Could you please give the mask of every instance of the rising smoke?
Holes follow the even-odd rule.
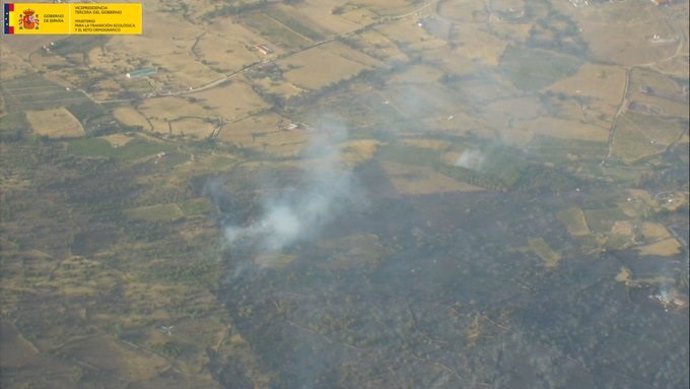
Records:
[[[459,156],[455,162],[455,165],[461,167],[472,170],[479,170],[482,166],[484,162],[485,158],[484,153],[479,150],[470,149],[462,152]]]
[[[229,225],[224,228],[224,235],[231,247],[236,244],[250,244],[256,253],[278,253],[296,243],[314,239],[325,225],[331,222],[350,204],[363,195],[356,184],[352,172],[342,161],[338,144],[342,144],[347,138],[347,131],[343,126],[330,124],[321,128],[323,132],[316,132],[307,148],[301,161],[304,178],[299,186],[292,190],[284,191],[277,195],[271,195],[261,199],[261,212],[257,220],[245,226]]]

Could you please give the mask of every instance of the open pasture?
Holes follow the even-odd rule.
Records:
[[[316,90],[354,76],[366,69],[373,69],[379,62],[338,42],[332,42],[296,54],[278,61],[281,68],[288,69],[283,73],[286,80],[302,88]]]
[[[84,102],[88,100],[81,92],[67,89],[63,87],[45,79],[39,75],[35,74],[27,75],[3,82],[0,88],[8,111],[36,110],[61,107]]]
[[[279,9],[283,12],[289,14],[292,19],[300,20],[300,23],[316,31],[323,36],[327,36],[331,34],[342,34],[354,31],[365,24],[369,24],[371,21],[365,18],[353,18],[350,13],[354,13],[354,9],[348,12],[347,7],[342,5],[342,1],[332,0],[304,0],[294,6],[279,5],[274,9]],[[338,7],[342,7],[342,12],[337,12]],[[358,9],[364,9],[361,5]]]
[[[635,108],[635,104],[640,105],[647,108],[650,113],[656,113],[662,116],[671,116],[683,118],[688,118],[688,82],[687,78],[683,79],[674,78],[648,69],[642,69],[636,68],[631,71],[630,79],[629,94],[628,98],[633,102],[632,108]]]
[[[582,7],[572,14],[581,30],[580,35],[587,44],[593,60],[606,63],[614,63],[627,66],[649,64],[674,56],[683,39],[671,25],[665,22],[664,9],[655,5],[651,2],[642,2],[634,6],[621,2],[614,2],[600,7]],[[653,40],[655,34],[660,38]]]
[[[137,109],[150,122],[154,132],[164,133],[168,133],[173,131],[170,123],[180,119],[193,118],[205,119],[214,116],[212,111],[181,97],[163,97],[145,100]]]
[[[52,138],[65,138],[78,137],[84,135],[84,129],[79,121],[65,108],[60,108],[35,111],[27,111],[27,119],[36,134]]]
[[[241,19],[242,24],[274,44],[287,51],[291,51],[306,47],[313,43],[311,39],[298,33],[279,21],[265,14],[254,12],[243,15]]]
[[[255,91],[247,83],[240,81],[231,81],[215,87],[198,93],[189,94],[195,99],[198,99],[198,104],[213,112],[214,115],[222,117],[229,121],[233,121],[269,107]]]

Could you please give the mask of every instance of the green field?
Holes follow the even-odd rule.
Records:
[[[537,91],[549,85],[562,78],[575,74],[583,62],[575,57],[540,49],[532,49],[521,47],[509,46],[505,51],[501,59],[500,68],[514,84],[518,88],[525,91]]]
[[[87,97],[81,92],[73,90],[67,90],[66,88],[45,79],[37,74],[31,74],[4,82],[0,86],[0,91],[5,99],[6,109],[9,112],[46,109],[83,103],[89,101]]]
[[[121,147],[115,148],[106,140],[98,138],[85,138],[83,139],[78,139],[68,142],[68,151],[74,155],[90,157],[107,157],[128,160],[140,158],[154,155],[160,152],[166,152],[175,151],[175,146],[164,143],[151,142],[140,139],[133,140]]]

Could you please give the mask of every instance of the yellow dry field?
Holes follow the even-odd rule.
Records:
[[[42,50],[40,50],[30,57],[30,65],[35,69],[51,69],[72,68],[73,66],[65,57],[46,53]],[[7,69],[11,72],[14,67],[20,67],[29,65],[15,55],[10,58],[13,58],[17,63],[18,64],[8,63]],[[2,77],[5,77],[5,71],[6,67],[4,62],[2,65]],[[51,72],[49,72],[43,76],[48,78]],[[58,84],[63,84],[63,82],[58,82]]]
[[[604,128],[572,120],[568,120],[552,117],[540,117],[535,119],[520,121],[515,123],[515,128],[522,131],[531,132],[536,135],[544,135],[562,139],[568,139],[601,142],[608,142],[609,131]]]
[[[611,229],[611,234],[614,235],[628,237],[633,238],[635,231],[635,225],[630,221],[616,221],[613,225]]]
[[[369,25],[375,22],[379,17],[375,12],[367,8],[363,7],[351,7],[344,11],[340,16],[345,20],[364,26]]]
[[[200,100],[200,104],[208,107],[217,116],[221,116],[227,120],[235,120],[269,107],[253,90],[248,84],[240,81],[234,81],[197,93],[189,95]]]
[[[498,12],[507,12],[517,14],[522,14],[525,10],[525,0],[490,0],[486,3],[488,3],[493,11]]]
[[[222,77],[219,73],[201,63],[201,59],[195,58],[192,50],[197,38],[203,34],[204,30],[197,25],[185,20],[181,13],[159,12],[152,8],[144,7],[144,35],[121,35],[113,36],[105,47],[103,53],[93,55],[95,60],[92,66],[108,71],[114,71],[123,72],[141,67],[141,60],[145,60],[148,66],[154,66],[159,68],[159,73],[156,77],[161,79],[171,88],[180,88],[197,87]]]
[[[134,382],[152,378],[163,372],[169,364],[167,360],[155,354],[139,350],[106,335],[102,335],[72,342],[61,348],[61,352],[77,362],[101,370],[109,371],[121,377],[125,377]]]
[[[525,41],[529,38],[530,32],[533,26],[531,23],[519,23],[523,20],[519,20],[526,12],[525,1],[521,0],[490,0],[486,3],[494,13],[490,14],[488,18],[489,20],[488,26],[495,35],[501,39],[504,39],[513,43],[521,43]],[[508,15],[507,20],[503,19],[501,14]],[[478,14],[479,18],[483,18],[484,14]]]
[[[619,202],[618,207],[625,215],[634,218],[641,218],[653,212],[657,212],[659,209],[659,205],[649,192],[641,189],[627,189],[627,197],[624,198]]]
[[[26,111],[27,119],[36,134],[53,138],[66,138],[83,136],[85,132],[79,120],[72,115],[66,108],[62,107],[60,108],[36,111]]]
[[[440,3],[438,9],[439,15],[444,18],[457,22],[465,23],[480,22],[488,21],[489,15],[486,11],[486,7],[485,2],[477,1],[445,1]]]
[[[121,147],[125,145],[135,138],[133,137],[122,134],[113,134],[109,135],[103,136],[100,138],[103,139],[109,142],[113,148],[116,148]]]
[[[180,119],[193,118],[206,118],[214,115],[212,112],[203,108],[199,105],[192,103],[181,97],[164,97],[145,100],[139,108],[140,112],[152,122],[154,132],[165,133],[170,132],[169,122]]]
[[[662,73],[682,79],[687,77],[690,72],[690,65],[687,58],[689,50],[687,41],[680,50],[681,54],[674,57],[655,64],[655,69]],[[687,20],[684,28],[687,32],[688,29]]]
[[[185,118],[183,119],[178,119],[170,122],[170,126],[172,129],[172,133],[178,135],[187,135],[199,139],[209,137],[215,128],[216,128],[214,124],[205,121],[199,118]]]
[[[624,116],[620,116],[613,142],[613,155],[621,159],[628,164],[634,163],[644,158],[658,154],[664,151],[665,147],[665,143],[659,142],[647,133],[634,122],[626,119]]]
[[[239,21],[248,28],[262,36],[271,43],[271,47],[282,47],[285,52],[295,51],[308,46],[314,43],[311,39],[297,32],[283,23],[263,12],[250,12],[237,19]]]
[[[681,253],[681,245],[676,239],[672,238],[668,238],[657,242],[642,246],[636,248],[639,250],[640,255],[669,256],[673,256]]]
[[[608,123],[612,120],[618,109],[622,100],[626,82],[626,74],[623,68],[616,66],[589,64],[584,64],[575,75],[561,79],[549,87],[548,90],[555,93],[561,93],[572,96],[581,96],[589,99],[588,106],[597,112],[606,115]],[[577,106],[578,110],[582,111],[581,107]]]
[[[42,49],[43,46],[49,45],[50,42],[55,40],[55,36],[45,35],[33,35],[35,36],[9,37],[5,36],[2,40],[2,45],[0,45],[0,62],[3,65],[0,74],[5,77],[4,73],[12,68],[13,65],[23,67],[31,57],[36,56],[35,52]],[[9,66],[7,69],[5,66]]]
[[[143,59],[147,66],[159,63],[158,58],[172,54],[185,55],[189,58],[192,54],[191,49],[194,44],[196,37],[203,33],[199,26],[188,22],[180,13],[158,12],[156,5],[144,6],[144,33],[140,35],[118,35],[112,36],[102,50],[98,48],[89,53],[90,66],[106,71],[112,71],[124,74],[125,72],[142,66]]]
[[[198,88],[224,77],[222,73],[213,70],[199,61],[192,58],[190,54],[185,52],[163,55],[151,59],[154,66],[158,67],[161,73],[161,77],[165,77],[165,83],[172,91],[181,90],[185,90],[191,88]]]
[[[268,78],[264,78],[259,80],[254,80],[253,82],[261,87],[266,93],[275,94],[280,96],[285,99],[298,95],[304,92],[304,89],[300,88],[295,85],[288,82],[280,81],[282,82],[274,82]]]
[[[576,237],[580,237],[590,235],[591,233],[584,214],[581,208],[574,207],[562,211],[557,214],[557,218],[564,224],[569,234]]]
[[[688,117],[688,104],[682,100],[687,98],[687,94],[679,84],[669,77],[649,70],[634,69],[631,73],[631,86],[629,95],[629,99],[637,103],[650,107],[651,111],[665,116]],[[651,89],[652,93],[645,93],[643,89]]]
[[[509,42],[504,39],[501,39],[471,24],[460,24],[454,30],[457,36],[454,40],[458,46],[457,50],[465,57],[474,61],[478,61],[489,66],[497,66],[500,62],[501,57]]]
[[[112,79],[107,79],[96,82],[92,85],[90,95],[95,99],[100,101],[112,99],[116,99],[118,95],[123,89],[119,83]]]
[[[219,134],[219,139],[228,142],[241,142],[246,143],[252,141],[252,133],[256,137],[279,131],[280,127],[284,120],[281,116],[273,113],[267,113],[249,117],[236,121],[225,124]]]
[[[557,267],[560,262],[562,258],[560,254],[552,249],[544,239],[540,237],[535,239],[529,239],[529,245],[527,249],[535,254],[543,261],[544,267],[551,269]]]
[[[310,29],[322,35],[326,38],[330,35],[335,34],[344,34],[355,30],[361,27],[361,25],[331,12],[335,6],[337,2],[331,1],[309,0],[311,1],[301,1],[299,5],[293,6],[278,3],[273,8]]]
[[[378,65],[378,61],[359,52],[353,50],[338,42],[334,42],[301,52],[279,61],[281,68],[295,67],[284,73],[285,79],[301,88],[317,90],[323,87],[354,76],[364,69],[370,69]]]
[[[124,125],[134,127],[139,126],[146,130],[153,130],[152,126],[142,114],[134,108],[126,106],[119,107],[114,109],[112,113],[116,120],[117,120]]]
[[[440,68],[451,75],[468,75],[477,73],[485,69],[485,65],[472,60],[464,54],[464,51],[457,47],[453,48],[447,46],[444,46],[433,49],[425,50],[425,57],[428,62],[433,63]]]
[[[287,122],[278,115],[270,113],[252,116],[232,123],[227,123],[219,133],[218,139],[224,142],[230,143],[245,148],[251,149],[277,157],[293,157],[299,155],[307,145],[309,139],[312,135],[310,131],[305,129],[283,130],[280,128]]]
[[[166,9],[170,12],[182,12],[183,7],[185,13],[189,14],[189,19],[194,20],[203,20],[202,18],[206,15],[214,13],[218,10],[219,2],[214,0],[192,0],[194,1],[176,2],[160,2],[159,4],[160,10]]]
[[[243,67],[261,60],[265,58],[254,46],[261,44],[267,45],[274,51],[274,55],[282,54],[281,49],[271,44],[266,39],[237,23],[233,23],[232,19],[223,17],[215,20],[208,26],[207,33],[200,38],[194,49],[199,58],[208,62],[210,66],[225,72],[237,71]]]
[[[422,195],[435,193],[452,192],[466,192],[481,191],[485,189],[458,181],[442,174],[435,172],[432,168],[413,166],[386,161],[382,163],[382,167],[392,184],[399,193],[406,195]]]
[[[400,61],[406,61],[409,59],[390,38],[380,32],[373,29],[370,29],[358,34],[356,37],[362,47],[361,51],[374,58],[389,62]]]
[[[409,19],[400,19],[393,22],[387,23],[376,27],[376,30],[380,32],[397,44],[401,44],[408,45],[411,50],[430,50],[446,46],[447,42],[437,38],[429,34],[422,28],[417,25],[415,20]]]
[[[644,235],[645,240],[650,241],[656,241],[665,239],[671,237],[671,235],[664,225],[658,223],[648,222],[644,222],[640,228],[640,232]]]
[[[621,267],[614,279],[618,282],[620,282],[626,284],[626,286],[630,284],[632,280],[632,272],[629,268],[625,266],[621,266]]]
[[[510,44],[522,44],[527,41],[530,36],[530,32],[534,25],[530,23],[521,24],[501,21],[492,17],[488,25],[493,35],[500,39],[505,41]]]
[[[523,97],[519,98],[512,98],[502,99],[490,102],[483,107],[484,115],[485,120],[493,127],[498,128],[509,128],[512,122],[516,120],[533,120],[543,115],[543,107],[538,97]]]
[[[627,66],[634,65],[652,64],[673,57],[682,42],[682,37],[665,22],[666,18],[663,14],[663,7],[657,7],[651,2],[645,2],[632,6],[626,2],[615,2],[604,7],[582,7],[572,14],[582,30],[580,34],[587,43],[594,60],[605,62],[612,62]],[[669,42],[655,42],[651,39],[654,34]]]
[[[298,20],[302,21],[309,26],[317,26],[316,30],[322,30],[329,31],[335,34],[342,34],[351,32],[371,22],[364,18],[359,19],[346,17],[344,14],[338,15],[331,13],[333,9],[343,3],[341,1],[327,0],[305,0],[295,7],[281,6],[281,9],[285,11]]]
[[[378,149],[380,142],[376,140],[366,139],[356,140],[350,141],[345,144],[340,146],[341,150],[341,158],[344,164],[351,168],[353,168],[371,159],[375,154]]]

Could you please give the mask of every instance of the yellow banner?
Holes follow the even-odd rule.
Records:
[[[3,8],[4,34],[28,35],[47,34],[113,35],[142,33],[142,5],[138,3],[6,3]]]

